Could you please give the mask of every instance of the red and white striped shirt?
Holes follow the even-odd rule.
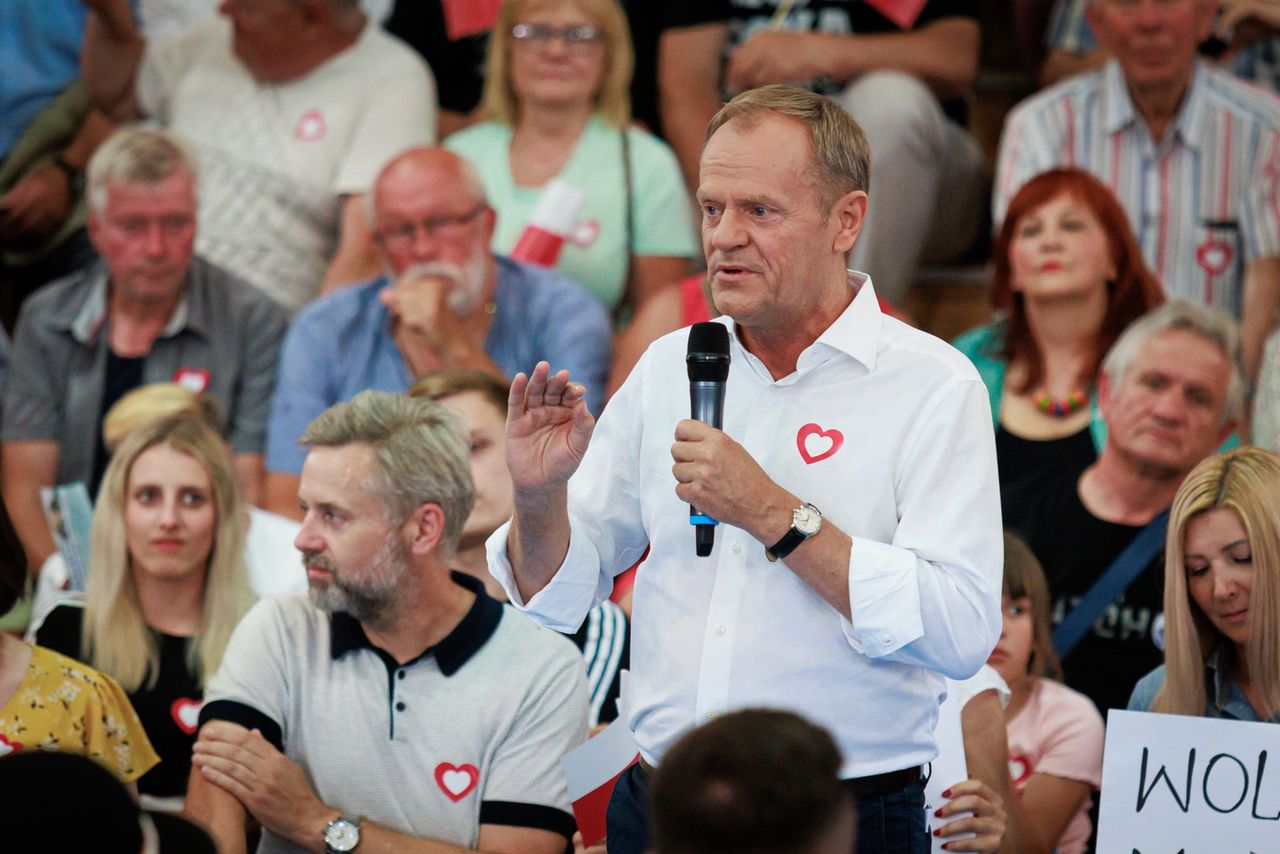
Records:
[[[1001,223],[1012,195],[1029,179],[1054,166],[1078,166],[1095,174],[1114,191],[1126,211],[1145,258],[1169,294],[1217,305],[1240,318],[1244,265],[1254,259],[1280,256],[1280,97],[1198,62],[1187,95],[1163,140],[1156,141],[1131,100],[1120,67],[1114,60],[1099,71],[1071,78],[1024,101],[1009,115],[1000,144],[993,204],[994,222]]]

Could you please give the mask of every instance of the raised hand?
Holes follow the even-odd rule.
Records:
[[[1007,817],[1002,797],[978,779],[969,779],[953,786],[942,794],[949,799],[935,813],[936,817],[945,819],[957,814],[968,812],[972,814],[946,822],[933,831],[935,835],[944,838],[963,833],[975,833],[973,837],[946,842],[942,846],[946,851],[969,852],[984,852],[994,854],[998,851],[1006,831]]]
[[[570,381],[568,370],[551,375],[549,363],[538,362],[531,375],[517,374],[512,383],[508,401],[507,434],[507,460],[514,486],[518,493],[534,493],[563,486],[577,469],[588,446],[595,422],[585,403],[585,386]]]

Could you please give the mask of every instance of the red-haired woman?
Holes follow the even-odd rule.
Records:
[[[1078,466],[1081,470],[1092,461],[1103,434],[1092,401],[1100,364],[1107,350],[1130,322],[1164,301],[1160,286],[1144,262],[1124,211],[1107,187],[1088,173],[1077,169],[1054,169],[1029,180],[1014,197],[996,243],[993,301],[1002,316],[994,322],[964,334],[954,344],[973,361],[989,390],[996,430],[1001,484],[1051,467]]]

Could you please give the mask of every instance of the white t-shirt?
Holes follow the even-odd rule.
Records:
[[[370,23],[355,44],[302,77],[282,84],[259,83],[232,53],[232,31],[228,20],[218,15],[198,21],[178,37],[149,46],[138,72],[137,97],[142,110],[191,144],[200,156],[198,253],[247,280],[293,311],[316,295],[339,238],[341,196],[367,192],[381,167],[398,152],[434,141],[436,102],[434,81],[425,63],[409,48]]]

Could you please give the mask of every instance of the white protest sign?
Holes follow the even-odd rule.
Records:
[[[1108,715],[1097,848],[1101,854],[1255,854],[1280,851],[1280,767],[1280,725],[1111,710]]]
[[[925,821],[934,854],[948,854],[942,846],[946,842],[973,837],[972,832],[944,838],[934,837],[933,832],[937,827],[970,814],[962,813],[942,819],[935,816],[933,812],[949,800],[942,796],[942,792],[968,778],[967,764],[964,749],[961,712],[955,691],[950,691],[940,707],[935,733],[939,754],[931,764],[930,773],[925,792]]]

